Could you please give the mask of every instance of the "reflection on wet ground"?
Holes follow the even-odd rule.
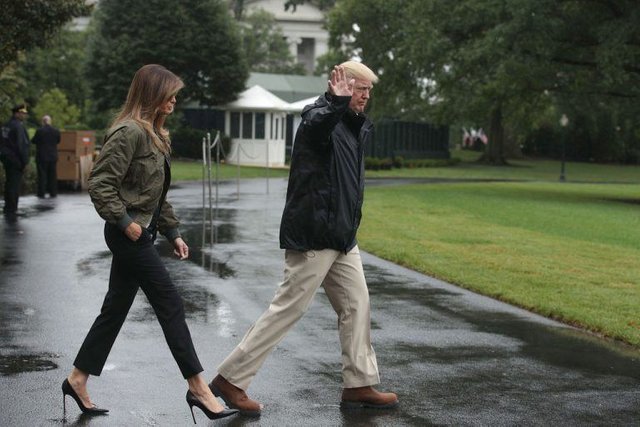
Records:
[[[109,272],[111,261],[111,252],[107,250],[92,254],[91,256],[82,259],[77,262],[76,266],[79,273],[84,276],[93,276],[102,273]]]
[[[0,266],[4,267],[8,266],[21,264],[22,262],[23,261],[19,260],[17,256],[7,255],[9,256],[3,256],[0,260]]]
[[[182,286],[178,283],[176,283],[178,291],[183,301],[186,318],[192,320],[196,320],[205,323],[209,323],[211,315],[216,312],[220,302],[217,296],[204,288],[193,286]],[[155,322],[156,316],[153,309],[142,292],[138,293],[137,298],[143,298],[144,302],[133,307],[128,318],[136,322]]]
[[[214,253],[213,248],[216,244],[235,243],[238,237],[236,224],[232,222],[237,214],[237,209],[217,208],[214,213],[213,230],[207,220],[203,228],[203,215],[201,209],[182,209],[180,213],[181,223],[180,230],[190,249],[189,261],[198,265],[206,271],[210,272],[223,279],[227,279],[235,276],[235,271],[224,261],[218,259]],[[162,256],[171,256],[173,251],[172,246],[163,242],[157,246]]]
[[[222,279],[232,278],[235,274],[235,270],[230,267],[225,261],[219,261],[209,248],[204,250],[199,246],[190,244],[191,240],[189,240],[188,234],[182,235],[189,246],[190,257],[189,255],[188,261],[199,266],[206,271],[212,273],[216,276]],[[167,241],[160,241],[156,246],[161,256],[167,258],[174,257],[173,252],[173,248]]]
[[[0,373],[4,375],[9,375],[35,371],[43,371],[57,369],[58,365],[50,359],[52,359],[59,357],[57,355],[45,353],[39,354],[27,354],[5,355],[0,355]]]

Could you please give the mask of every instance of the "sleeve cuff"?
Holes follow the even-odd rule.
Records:
[[[176,238],[181,237],[181,235],[178,229],[179,228],[172,228],[164,233],[164,236],[171,242],[173,242]]]
[[[133,221],[133,220],[126,212],[125,215],[115,223],[123,232]]]

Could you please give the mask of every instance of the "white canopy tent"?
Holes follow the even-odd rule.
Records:
[[[276,167],[281,167],[285,165],[285,137],[286,117],[290,104],[258,85],[254,85],[239,95],[238,99],[224,106],[225,111],[225,131],[231,138],[231,144],[230,153],[227,153],[227,161],[234,164]]]

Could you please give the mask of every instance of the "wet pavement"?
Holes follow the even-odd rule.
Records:
[[[402,404],[394,411],[341,411],[338,404],[341,390],[340,353],[335,314],[322,290],[308,312],[270,356],[250,388],[250,395],[267,405],[260,420],[237,417],[212,422],[195,409],[198,424],[278,426],[551,425],[640,425],[640,352],[421,275],[363,253],[371,296],[373,337],[382,379],[381,388],[398,392]],[[107,286],[110,256],[102,237],[102,223],[85,193],[62,194],[55,200],[21,197],[21,214],[16,223],[0,222],[0,426],[44,426],[64,424],[60,386],[85,335],[98,312]],[[190,329],[208,380],[251,324],[269,304],[283,271],[283,252],[278,247],[278,227],[286,189],[284,179],[270,179],[268,189],[264,180],[242,181],[238,198],[236,182],[220,185],[213,229],[203,228],[202,189],[199,183],[179,183],[168,194],[183,223],[182,229],[192,254],[189,262],[171,259],[169,245],[161,238],[158,246],[184,299]],[[193,422],[184,398],[186,387],[165,343],[152,310],[140,292],[101,375],[90,380],[92,400],[111,411],[107,417],[85,418],[68,398],[66,424],[105,426],[187,426]],[[203,234],[216,243],[203,249]]]

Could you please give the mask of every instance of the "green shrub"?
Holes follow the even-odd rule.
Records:
[[[404,158],[400,156],[397,156],[393,158],[393,167],[398,168],[403,168]]]
[[[391,170],[393,166],[393,162],[391,158],[384,158],[380,160],[380,167],[379,165],[380,170]]]
[[[176,157],[194,159],[202,159],[202,141],[205,136],[206,138],[206,131],[193,128],[187,125],[183,125],[176,128],[171,131],[172,155]]]
[[[371,157],[365,157],[365,169],[368,170],[379,170],[380,168],[380,159]]]

